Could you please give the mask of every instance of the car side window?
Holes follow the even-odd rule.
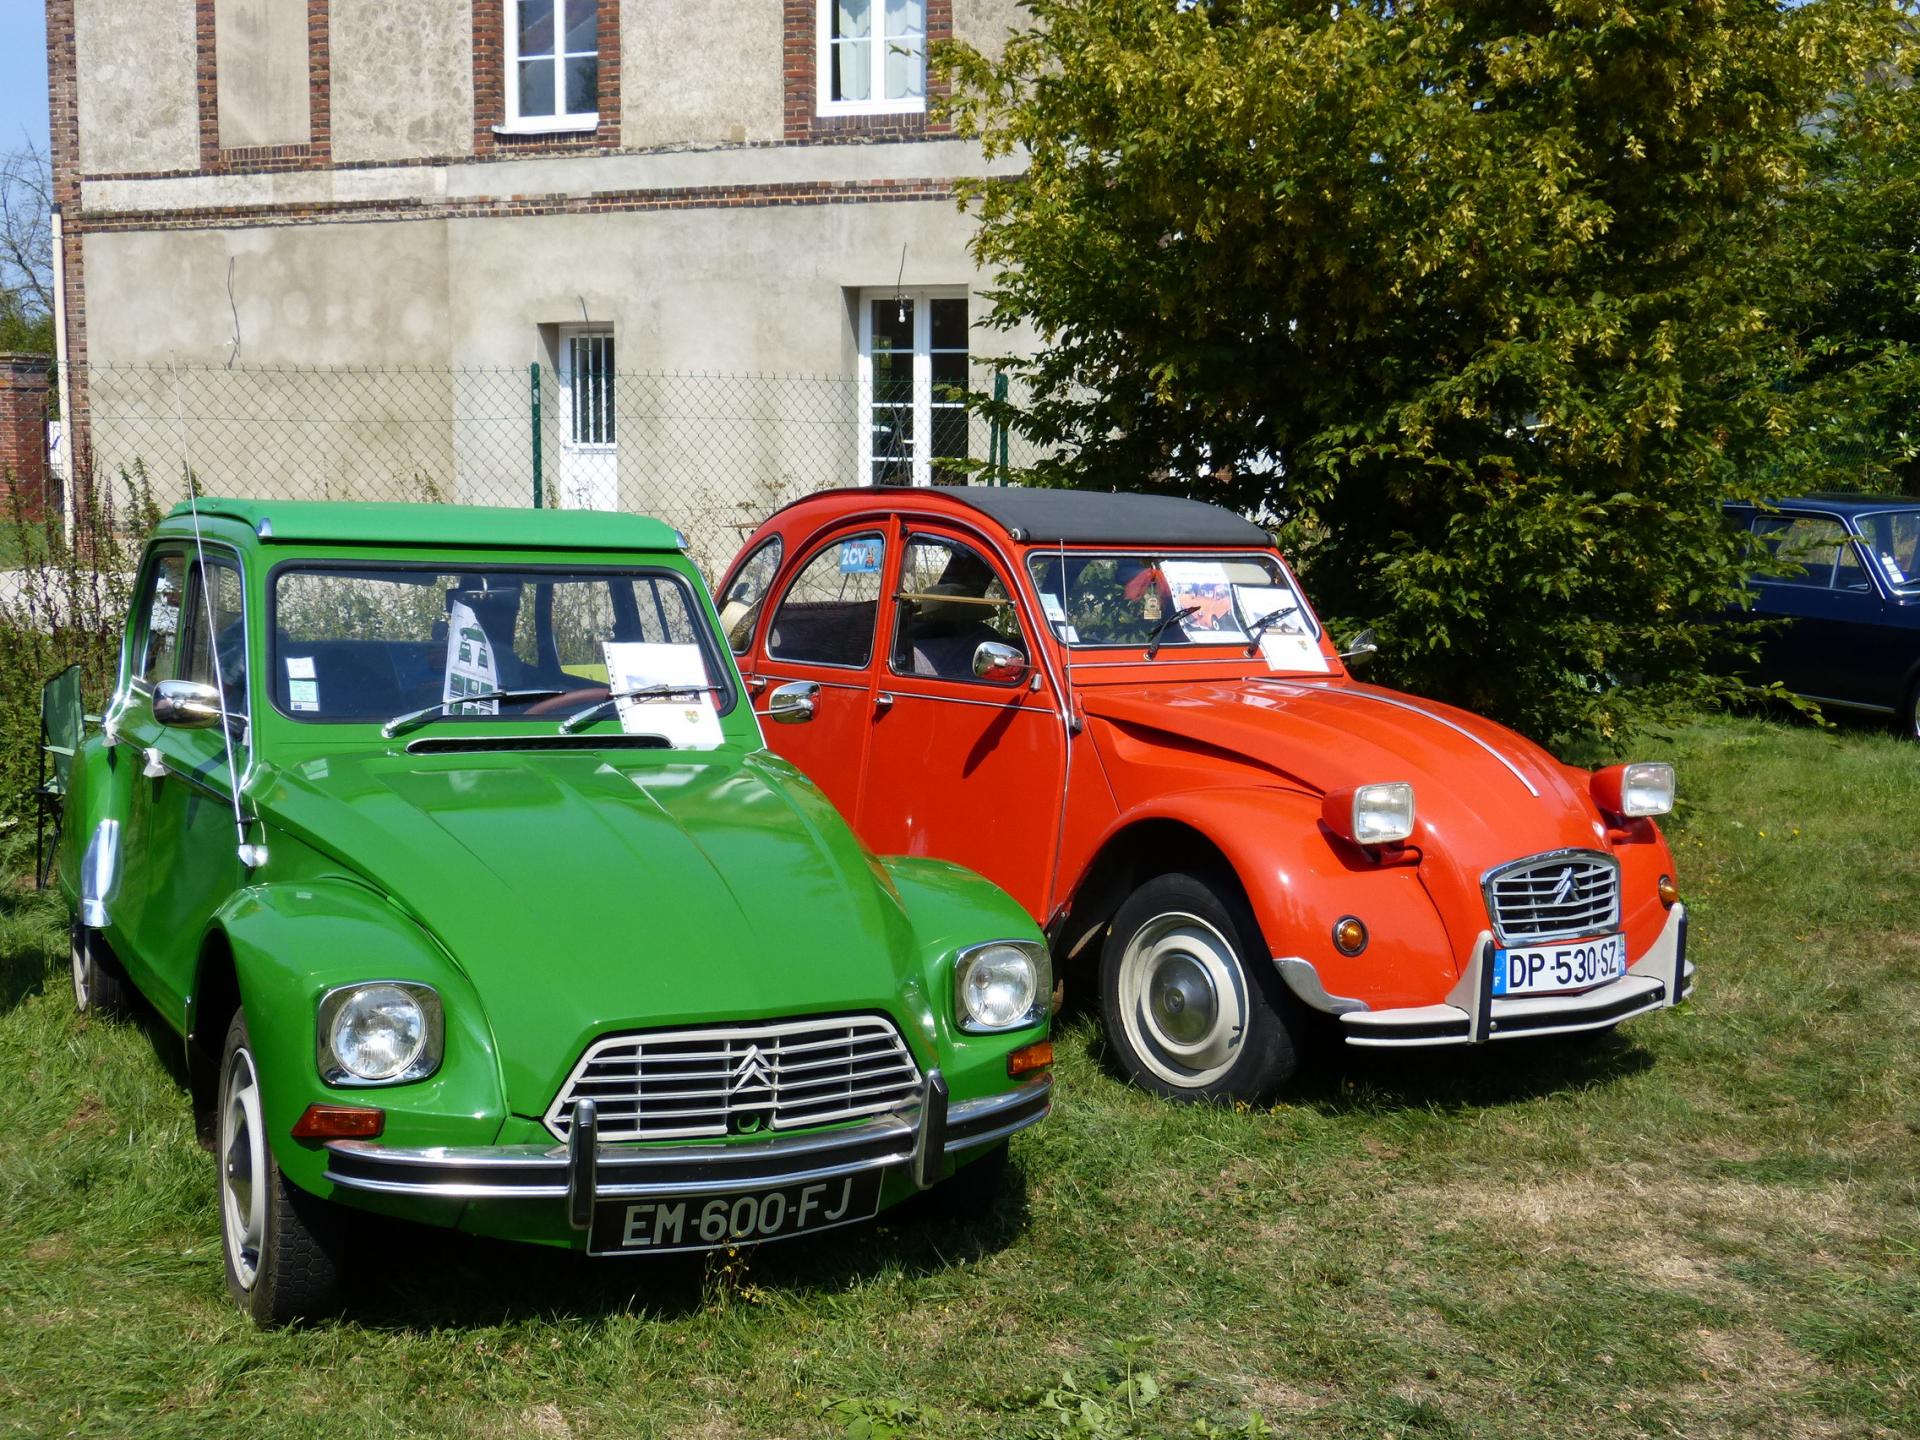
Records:
[[[1802,567],[1802,573],[1765,577],[1776,583],[1826,589],[1836,586],[1836,569],[1853,550],[1844,527],[1838,521],[1825,517],[1765,516],[1756,520],[1753,531],[1779,559]],[[1839,588],[1848,588],[1843,578]],[[1858,572],[1857,555],[1853,566]]]
[[[885,538],[875,531],[833,541],[812,558],[789,585],[775,613],[769,633],[768,655],[775,659],[854,668],[865,666],[871,658],[885,559]]]
[[[186,564],[184,554],[172,553],[158,557],[142,600],[141,648],[134,674],[150,683],[173,678],[178,643]]]
[[[1027,653],[1016,609],[1002,581],[982,554],[959,541],[918,535],[906,547],[896,610],[891,666],[899,674],[977,683],[972,658],[981,642],[1001,643]]]
[[[180,678],[222,688],[229,714],[247,715],[246,648],[241,576],[237,565],[222,559],[209,558],[194,568],[180,638],[181,663]],[[209,601],[212,608],[211,622],[208,616]]]
[[[783,548],[781,538],[777,534],[759,546],[736,571],[727,584],[721,606],[720,619],[731,649],[737,655],[743,654],[750,648],[756,621],[766,595],[779,568]]]
[[[1855,592],[1872,592],[1872,583],[1859,556],[1859,547],[1849,541],[1844,541],[1840,544],[1833,574],[1833,589]]]

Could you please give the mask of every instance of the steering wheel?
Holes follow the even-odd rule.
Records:
[[[574,690],[538,701],[528,706],[522,713],[529,716],[549,714],[565,710],[572,710],[582,705],[609,698],[610,686],[602,684]]]

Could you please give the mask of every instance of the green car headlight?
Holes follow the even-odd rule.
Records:
[[[989,1032],[1020,1028],[1039,1022],[1052,987],[1050,961],[1045,946],[1023,941],[996,941],[964,949],[957,958],[954,972],[956,1021],[964,1031]]]
[[[432,987],[411,982],[375,981],[335,988],[322,996],[318,1009],[317,1056],[320,1073],[329,1084],[345,1086],[401,1083],[426,1077],[438,1069],[443,1049],[444,1027],[440,999]]]

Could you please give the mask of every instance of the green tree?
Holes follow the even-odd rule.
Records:
[[[961,47],[948,52],[955,124],[994,153],[1026,153],[1024,175],[973,187],[977,259],[999,272],[992,323],[1040,332],[1015,423],[1061,455],[1036,477],[1057,483],[1160,487],[1267,514],[1277,522],[1328,615],[1380,629],[1390,678],[1551,737],[1624,734],[1638,719],[1727,690],[1704,666],[1731,632],[1700,620],[1736,604],[1745,557],[1717,510],[1774,466],[1797,421],[1778,374],[1784,202],[1803,183],[1812,139],[1802,120],[1899,46],[1891,0],[1820,0],[1792,9],[1764,0],[1193,0],[1028,0],[1035,23],[994,59]]]

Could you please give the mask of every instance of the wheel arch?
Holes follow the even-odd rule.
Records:
[[[187,1005],[185,1046],[188,1082],[197,1121],[205,1135],[214,1113],[222,1048],[233,1013],[240,1008],[241,995],[232,942],[224,927],[217,923],[210,927],[201,943]]]

